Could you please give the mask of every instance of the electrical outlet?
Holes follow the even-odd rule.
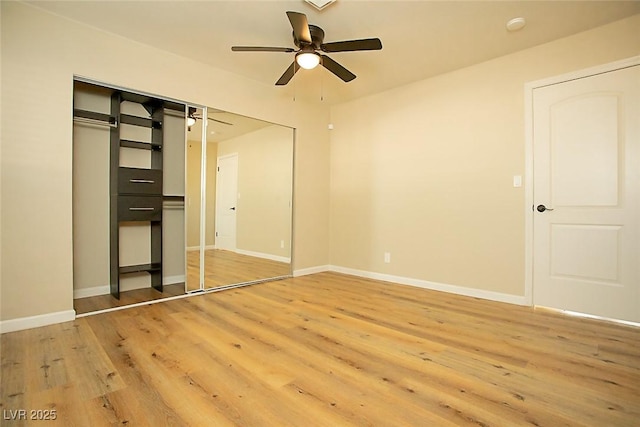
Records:
[[[385,252],[384,255],[384,262],[386,263],[390,263],[391,261],[391,254],[389,252]]]
[[[280,244],[280,248],[284,248],[285,247],[285,243],[284,240],[281,240]]]

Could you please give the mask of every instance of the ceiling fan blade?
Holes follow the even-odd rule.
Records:
[[[291,25],[293,29],[294,37],[298,40],[307,43],[312,43],[312,40],[306,15],[298,12],[287,11],[286,13],[290,21]]]
[[[250,46],[231,46],[231,50],[235,52],[282,52],[286,53],[295,52],[295,49],[291,48],[281,47],[272,47]]]
[[[226,122],[221,120],[215,119],[209,117],[208,120],[211,121],[227,125],[232,126],[234,125],[231,123]]]
[[[370,39],[365,39],[342,41],[326,43],[321,45],[322,50],[329,53],[334,52],[356,51],[375,50],[382,50],[382,44],[380,39],[376,38],[368,38]]]
[[[344,67],[329,57],[325,55],[321,55],[322,59],[321,63],[322,63],[323,67],[330,71],[341,79],[345,82],[349,82],[356,78],[356,75],[352,73]]]
[[[300,67],[295,60],[287,69],[276,83],[276,85],[286,85],[293,77]]]

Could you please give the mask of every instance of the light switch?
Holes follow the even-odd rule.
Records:
[[[514,175],[516,176],[513,176],[513,187],[521,187],[522,185],[522,176],[518,175]]]

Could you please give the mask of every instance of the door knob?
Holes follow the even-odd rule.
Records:
[[[539,212],[552,211],[555,209],[549,208],[548,209],[545,205],[541,204],[537,206],[536,209]]]
[[[231,207],[230,210],[236,210],[236,207]]]

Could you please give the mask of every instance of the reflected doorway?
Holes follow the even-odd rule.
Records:
[[[292,209],[294,129],[287,127],[207,107],[191,106],[188,114],[195,119],[189,129],[187,147],[187,197],[186,204],[187,268],[186,287],[188,292],[239,286],[291,275]]]

